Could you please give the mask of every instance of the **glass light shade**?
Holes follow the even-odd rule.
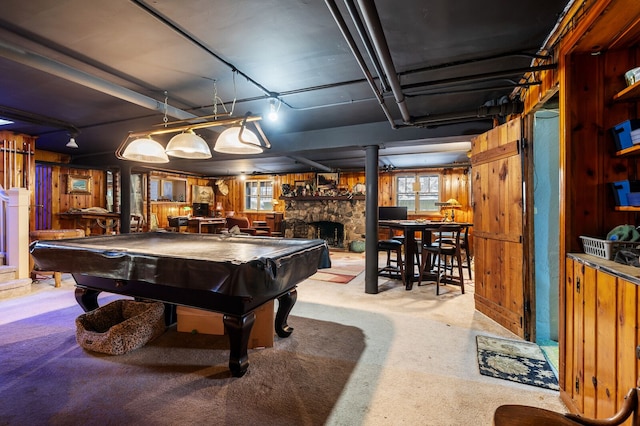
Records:
[[[243,140],[249,144],[240,142],[239,137],[241,127],[230,127],[222,132],[219,136],[214,147],[214,151],[222,153],[233,154],[254,154],[261,153],[263,150],[257,137],[253,132],[245,128],[242,133]]]
[[[140,138],[142,139],[137,139],[129,143],[122,155],[122,156],[128,160],[137,161],[148,163],[166,163],[170,161],[162,145],[150,138]]]
[[[191,131],[178,134],[169,141],[165,150],[166,154],[175,157],[193,159],[204,159],[211,158],[212,156],[210,149],[205,140]]]

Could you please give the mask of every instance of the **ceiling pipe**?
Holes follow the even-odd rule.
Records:
[[[365,76],[380,105],[392,128],[396,129],[397,127],[385,103],[383,98],[375,84],[373,77],[368,69],[363,57],[359,51],[353,38],[334,0],[325,0],[326,3],[334,19],[353,54],[357,62]]]
[[[390,85],[403,119],[404,123],[411,123],[411,118],[400,83],[382,27],[375,5],[372,0],[358,0],[358,4],[362,13],[366,27],[371,37],[378,56],[379,57]]]
[[[345,5],[360,37],[362,41],[368,56],[372,62],[373,68],[378,76],[382,92],[388,92],[389,90],[386,80],[386,77],[383,72],[379,61],[374,52],[374,49],[369,38],[366,33],[366,30],[358,13],[354,0],[344,0]]]
[[[335,170],[330,167],[327,166],[320,163],[315,162],[315,161],[307,159],[303,157],[295,156],[289,156],[289,158],[293,159],[293,160],[310,166],[315,168],[319,170],[322,170],[326,172],[334,172]]]
[[[227,61],[207,46],[185,30],[157,11],[148,5],[144,1],[138,0],[130,0],[136,5],[153,17],[172,30],[188,40],[211,55],[217,60],[226,66],[232,71],[243,77],[249,82],[262,91],[266,96],[277,99],[283,102],[278,93],[271,91],[245,73],[240,70],[233,64]]]
[[[64,129],[68,131],[71,136],[76,136],[80,133],[79,129],[72,124],[67,122],[34,113],[24,111],[6,106],[0,105],[0,116],[8,119],[30,123],[44,126]]]
[[[430,125],[451,124],[457,122],[471,121],[479,119],[488,119],[497,116],[505,116],[513,114],[520,114],[523,110],[523,103],[519,101],[512,101],[498,105],[480,107],[474,111],[459,112],[426,116],[414,118],[414,125]]]
[[[476,58],[461,60],[445,63],[417,68],[404,71],[398,73],[399,76],[403,76],[427,72],[464,65],[472,64],[489,61],[505,59],[511,57],[519,56],[536,59],[547,60],[551,60],[552,56],[542,54],[528,53],[525,51],[509,51],[511,52],[502,53]]]
[[[505,77],[546,70],[557,69],[557,64],[546,64],[537,66],[516,68],[507,70],[491,72],[472,75],[447,78],[433,81],[408,84],[402,85],[402,89],[411,89],[439,85],[449,85],[459,83],[465,83],[486,80],[503,78]]]
[[[11,45],[5,42],[0,41],[0,56],[5,58],[56,76],[109,95],[129,102],[145,108],[167,114],[169,116],[179,119],[197,118],[198,116],[183,110],[167,105],[162,102],[105,80],[43,56],[39,54]]]

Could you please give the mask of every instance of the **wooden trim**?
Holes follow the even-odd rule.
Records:
[[[534,211],[534,184],[535,180],[534,171],[534,158],[531,144],[534,139],[534,114],[528,114],[522,118],[522,123],[521,130],[523,143],[522,146],[522,173],[524,205],[522,235],[523,233],[523,259],[528,260],[523,263],[524,319],[524,324],[525,340],[536,342],[536,313],[535,264]]]
[[[495,148],[473,155],[471,159],[472,167],[474,167],[494,161],[513,156],[518,155],[519,151],[520,141],[516,140],[505,144]]]

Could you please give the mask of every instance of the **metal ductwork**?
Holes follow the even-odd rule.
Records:
[[[162,102],[149,97],[74,68],[64,64],[18,47],[12,46],[4,42],[0,42],[0,56],[19,63],[76,83],[81,85],[154,111],[165,113],[165,107],[167,115],[180,120],[195,118],[198,116],[186,111],[167,105]]]

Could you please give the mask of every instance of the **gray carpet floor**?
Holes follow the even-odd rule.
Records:
[[[313,354],[322,352],[326,358],[340,345],[354,348],[341,372],[336,394],[323,399],[318,413],[309,414],[313,405],[313,393],[321,392],[311,385],[290,395],[286,403],[295,405],[292,416],[283,417],[281,424],[374,425],[491,425],[494,409],[503,404],[525,404],[566,412],[557,392],[484,376],[479,373],[476,355],[476,336],[480,334],[498,337],[515,338],[513,334],[474,310],[473,281],[467,281],[466,294],[462,295],[458,287],[443,287],[440,296],[435,296],[435,285],[414,286],[413,290],[407,292],[399,281],[379,278],[379,294],[365,294],[364,289],[364,272],[346,285],[309,279],[299,285],[297,302],[293,309],[289,323],[295,329],[293,337],[304,332],[317,339],[312,342],[317,351],[304,351],[304,357],[296,355],[296,359],[309,370],[314,368]],[[33,317],[77,306],[73,294],[73,280],[65,274],[62,288],[54,288],[52,279],[36,282],[30,295],[0,301],[0,326]],[[145,411],[144,404],[136,411],[136,406],[127,406],[138,424],[241,424],[229,416],[218,422],[206,421],[207,417],[167,417]],[[275,350],[266,349],[261,352],[250,352],[251,370],[274,363]],[[197,381],[204,396],[224,372],[204,365],[209,380]],[[55,386],[51,386],[52,398],[38,398],[38,407],[24,407],[26,413],[35,409],[55,411]],[[110,423],[108,415],[123,409],[115,403],[101,407],[102,418],[94,418],[93,422]],[[82,349],[72,346],[73,338],[51,336],[58,344],[69,343],[68,353],[75,356],[82,355]],[[337,331],[335,337],[328,338],[314,332],[324,322]],[[331,254],[336,263],[343,256],[350,261],[359,256],[364,263],[364,255],[336,252]],[[297,341],[275,341],[275,349],[284,352]],[[274,419],[266,415],[252,419],[254,424],[276,424]],[[28,388],[28,382],[15,387],[15,392],[38,392]],[[236,404],[235,393],[229,391],[224,395],[228,404]],[[13,387],[0,385],[0,398],[4,398]],[[189,406],[188,412],[210,409],[203,400],[203,406]],[[0,412],[0,424],[20,424],[2,418]],[[200,369],[190,366],[190,374]],[[136,368],[135,362],[126,368]]]

